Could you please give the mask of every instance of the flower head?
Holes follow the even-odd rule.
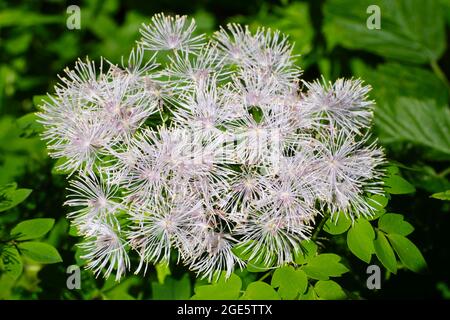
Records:
[[[373,143],[367,146],[366,144],[368,137],[363,138],[357,142],[343,131],[339,133],[330,133],[317,142],[316,154],[317,158],[317,167],[320,173],[321,179],[317,185],[319,198],[326,203],[332,214],[341,211],[351,216],[361,216],[370,217],[373,212],[373,208],[367,200],[365,196],[376,194],[383,194],[382,183],[383,172],[380,167],[384,160],[382,151]]]
[[[87,229],[85,234],[86,240],[78,246],[87,253],[80,258],[88,260],[87,268],[92,270],[98,276],[105,269],[104,276],[107,279],[115,269],[116,274],[115,278],[117,282],[125,273],[129,269],[130,261],[125,247],[125,243],[119,235],[109,226],[105,224],[92,222],[94,223],[89,224],[89,229]]]
[[[368,131],[372,120],[372,101],[368,100],[369,87],[358,80],[338,80],[334,83],[314,82],[300,86],[301,69],[297,67],[288,37],[277,31],[259,27],[253,34],[246,25],[230,24],[206,41],[206,35],[194,35],[195,22],[184,16],[157,14],[141,29],[142,39],[120,66],[102,59],[98,65],[89,60],[77,62],[72,70],[67,69],[54,93],[41,107],[39,118],[45,129],[43,134],[51,157],[62,159],[60,167],[71,172],[70,194],[66,203],[72,210],[68,216],[85,240],[81,245],[91,270],[108,276],[115,271],[118,281],[131,266],[129,257],[134,251],[139,259],[136,272],[147,269],[150,264],[171,262],[174,258],[202,277],[211,280],[223,270],[227,276],[248,263],[274,267],[292,262],[301,248],[301,241],[309,239],[317,217],[342,212],[351,217],[370,216],[374,209],[367,197],[382,192],[384,154],[375,142],[369,143]]]
[[[305,83],[309,90],[302,103],[308,107],[305,108],[314,108],[318,116],[324,118],[331,126],[338,126],[343,129],[349,131],[359,133],[361,129],[365,129],[370,125],[373,115],[372,109],[373,101],[368,100],[368,93],[370,90],[370,86],[364,86],[360,80],[351,80],[339,79],[334,83],[328,83],[316,81],[312,83]]]
[[[195,22],[192,18],[189,24],[187,16],[165,16],[162,12],[152,17],[151,24],[147,25],[143,24],[141,31],[143,37],[141,41],[145,49],[154,51],[165,50],[192,50],[200,48],[202,44],[203,35],[197,36],[193,36],[193,33],[196,27]]]

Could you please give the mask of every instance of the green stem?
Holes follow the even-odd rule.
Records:
[[[450,167],[447,168],[442,171],[443,172],[438,173],[439,178],[440,177],[444,177],[448,175],[449,173],[450,175]]]
[[[327,220],[329,216],[328,214],[325,214],[317,227],[313,234],[311,238],[312,241],[316,240],[319,234]]]
[[[432,60],[430,63],[430,65],[432,69],[435,74],[440,80],[444,82],[450,94],[450,83],[442,69],[440,67],[436,60]]]
[[[267,272],[257,281],[262,281],[271,275],[274,271],[275,270],[271,270]]]
[[[100,289],[98,293],[99,296],[104,297],[104,293],[105,294],[116,288],[123,283],[119,282],[116,282],[115,284],[105,290]]]

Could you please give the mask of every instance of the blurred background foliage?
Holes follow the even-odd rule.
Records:
[[[66,286],[66,267],[81,261],[75,246],[77,238],[70,235],[64,207],[66,179],[53,169],[55,162],[47,157],[45,147],[36,134],[39,130],[32,113],[36,110],[36,96],[50,92],[65,66],[72,66],[77,58],[88,56],[94,60],[104,55],[113,62],[120,62],[121,55],[126,54],[139,36],[138,30],[142,22],[148,22],[153,14],[160,12],[190,15],[196,19],[199,32],[211,33],[221,25],[231,22],[247,23],[253,30],[262,25],[286,32],[295,44],[295,52],[305,80],[313,80],[322,76],[328,81],[342,77],[360,77],[373,87],[371,97],[376,101],[374,134],[386,149],[389,159],[399,167],[403,176],[415,186],[415,193],[393,197],[389,204],[389,212],[401,212],[417,230],[410,237],[421,250],[428,263],[429,271],[421,275],[402,271],[395,275],[387,274],[381,290],[371,291],[365,287],[365,265],[353,257],[345,258],[353,271],[343,277],[343,286],[365,298],[450,298],[449,254],[450,206],[449,198],[450,182],[450,118],[449,103],[450,51],[448,46],[450,37],[450,0],[320,0],[300,1],[250,0],[246,1],[214,0],[127,1],[111,0],[60,1],[56,0],[32,1],[1,0],[0,5],[0,187],[14,182],[20,187],[32,190],[24,202],[0,213],[0,243],[17,223],[24,220],[44,217],[54,219],[51,231],[42,236],[44,242],[56,248],[64,262],[28,260],[25,256],[21,276],[13,280],[2,274],[0,278],[0,298],[7,299],[186,299],[192,296],[195,278],[182,267],[172,267],[171,271],[159,265],[144,277],[130,276],[118,284],[110,280],[94,279],[90,272],[82,271],[82,289],[69,291]],[[67,7],[73,3],[81,7],[81,30],[66,29]],[[369,30],[365,22],[370,14],[365,10],[374,3],[381,8],[381,30]],[[254,280],[256,276],[245,271],[240,274],[244,284]],[[15,193],[10,184],[8,189],[0,189],[0,197],[6,197],[6,191]]]

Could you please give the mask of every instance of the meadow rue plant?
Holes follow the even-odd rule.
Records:
[[[45,128],[43,137],[47,142],[50,156],[62,159],[58,169],[69,172],[71,177],[67,206],[74,207],[69,217],[84,241],[81,245],[90,269],[107,277],[114,273],[117,281],[131,268],[130,257],[134,251],[140,260],[133,270],[145,272],[149,264],[168,263],[172,256],[209,281],[222,270],[229,276],[235,268],[245,266],[242,253],[250,260],[255,259],[276,266],[291,262],[301,249],[300,242],[309,239],[317,217],[329,215],[336,220],[340,212],[353,219],[360,216],[369,217],[374,213],[374,201],[368,202],[370,196],[382,193],[383,153],[368,135],[372,119],[372,103],[367,96],[370,88],[357,80],[303,82],[287,37],[277,31],[261,28],[253,33],[246,27],[231,23],[208,39],[205,35],[194,35],[195,22],[185,17],[157,14],[141,30],[142,37],[127,59],[119,66],[102,59],[98,65],[89,60],[78,60],[72,70],[66,70],[50,99],[41,106],[39,117]]]

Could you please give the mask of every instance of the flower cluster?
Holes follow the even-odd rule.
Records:
[[[135,272],[145,271],[150,264],[167,263],[174,257],[202,276],[211,279],[219,270],[231,274],[236,266],[243,267],[249,259],[276,266],[291,262],[300,249],[300,241],[309,239],[316,217],[328,214],[336,218],[342,213],[351,218],[372,215],[374,210],[367,199],[372,195],[381,193],[383,154],[367,134],[372,118],[372,103],[367,97],[369,89],[358,80],[337,80],[334,84],[321,81],[310,83],[300,81],[301,71],[296,65],[291,46],[284,34],[263,27],[253,33],[246,27],[231,23],[209,39],[204,35],[195,35],[195,22],[186,17],[158,15],[141,28],[142,37],[128,57],[119,65],[102,60],[97,67],[93,61],[78,61],[72,70],[66,70],[49,101],[41,106],[39,117],[45,128],[44,137],[51,157],[60,158],[59,168],[71,174],[67,205],[74,209],[68,216],[84,240],[81,244],[90,269],[107,277],[114,273],[118,281],[131,267],[132,255],[140,259]]]

